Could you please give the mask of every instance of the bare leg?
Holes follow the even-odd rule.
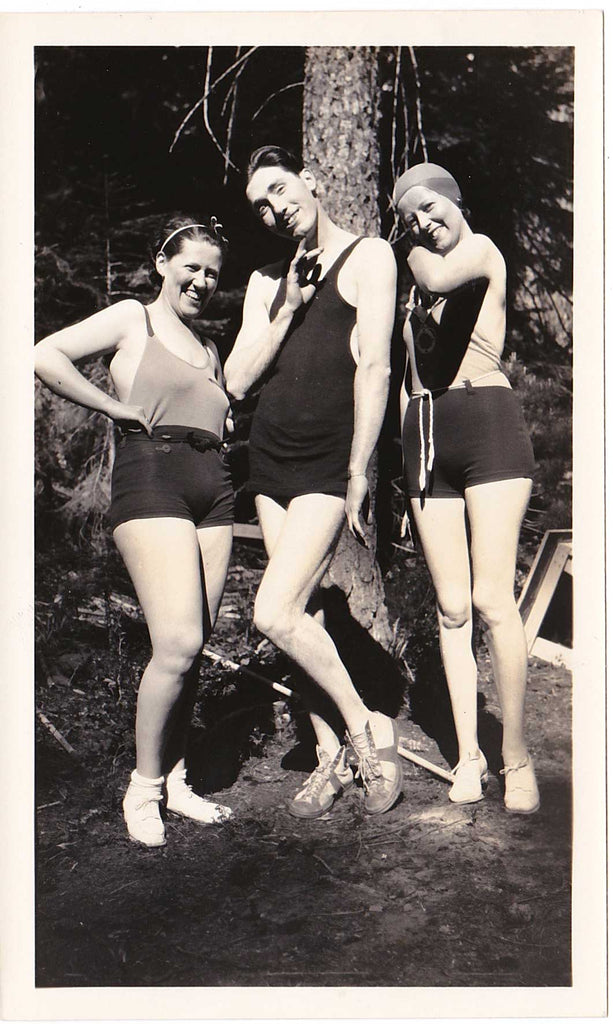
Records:
[[[329,564],[344,518],[344,500],[329,495],[310,494],[293,498],[281,521],[282,508],[269,498],[258,496],[257,505],[264,534],[269,533],[270,560],[260,585],[254,608],[254,624],[302,668],[336,706],[345,722],[358,758],[364,790],[364,808],[367,814],[383,813],[395,804],[402,788],[402,771],[397,752],[397,730],[394,722],[378,712],[370,712],[361,700],[331,638],[321,623],[307,610]],[[316,818],[328,810],[341,791],[353,783],[353,774],[345,760],[345,751],[326,718],[311,706],[311,717],[318,741],[318,766],[287,808],[300,818]]]
[[[520,528],[531,491],[531,480],[516,479],[475,486],[466,490],[466,501],[471,525],[473,578],[473,602],[486,624],[488,645],[503,715],[503,759],[506,765],[518,763],[528,757],[524,733],[524,713],[527,673],[527,651],[525,633],[514,595],[516,556]]]
[[[145,616],[152,644],[152,657],[142,677],[137,704],[136,728],[137,769],[140,775],[149,778],[157,778],[163,774],[164,756],[172,715],[194,670],[203,642],[203,595],[201,571],[201,554],[195,526],[187,520],[171,518],[156,518],[128,521],[114,530],[114,538],[132,579]]]
[[[436,593],[441,653],[449,690],[458,742],[460,760],[473,756],[478,750],[477,725],[477,668],[472,648],[472,620],[470,563],[465,518],[465,504],[462,498],[436,498],[427,500],[422,509],[419,499],[411,499],[412,510]]]
[[[232,547],[232,526],[214,526],[197,530],[197,536],[202,562],[202,587],[205,601],[203,620],[203,639],[207,641],[215,625],[224,590]],[[187,680],[183,695],[176,709],[164,759],[165,767],[176,770],[185,768],[185,753],[189,728],[198,687],[200,658],[195,663],[195,670]]]
[[[370,713],[356,691],[331,638],[320,623],[305,611],[310,599],[321,581],[329,563],[344,518],[344,500],[329,495],[309,494],[292,499],[286,512],[270,498],[258,496],[257,507],[264,534],[271,544],[270,559],[256,598],[254,620],[257,628],[307,672],[337,705],[351,733],[360,733]],[[332,740],[322,728],[322,738],[326,743]],[[324,721],[316,721],[317,728]]]
[[[287,510],[272,499],[265,496],[258,496],[257,501],[258,514],[267,553],[270,559],[275,548],[285,522]],[[301,696],[308,713],[315,735],[317,744],[331,756],[335,755],[340,745],[340,739],[329,723],[318,713],[310,707],[310,695],[304,691]],[[316,589],[309,602],[306,610],[322,628],[325,628],[325,618],[323,610],[318,603]],[[326,568],[332,556],[333,550],[329,555]]]

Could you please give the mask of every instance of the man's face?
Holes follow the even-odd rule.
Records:
[[[254,212],[271,232],[286,238],[298,240],[311,234],[316,227],[318,207],[314,193],[315,189],[315,181],[311,173],[306,169],[297,174],[280,167],[259,167],[249,180],[246,190],[246,196]]]

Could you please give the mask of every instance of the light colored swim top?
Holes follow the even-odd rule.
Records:
[[[466,380],[510,386],[502,370],[501,359],[504,340],[496,342],[477,329],[477,323],[487,284],[480,281],[440,298],[427,310],[420,304],[418,288],[413,287],[407,304],[413,336],[409,356],[413,393],[426,388],[433,392],[460,385]],[[435,309],[438,315],[433,317]]]
[[[142,406],[152,426],[171,425],[194,427],[212,432],[219,438],[223,437],[225,422],[230,403],[225,390],[215,379],[210,363],[203,367],[195,367],[167,349],[154,333],[147,311],[144,306],[147,333],[146,344],[132,386],[128,403]]]

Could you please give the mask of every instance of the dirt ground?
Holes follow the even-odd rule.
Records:
[[[284,806],[313,766],[313,746],[297,700],[283,697],[265,684],[205,659],[203,691],[197,706],[190,752],[191,779],[197,792],[213,792],[235,811],[232,822],[210,827],[169,816],[166,847],[149,851],[127,840],[120,804],[133,763],[133,720],[135,693],[147,648],[146,632],[124,584],[122,605],[100,591],[100,572],[61,570],[52,585],[48,572],[40,589],[37,707],[75,751],[69,753],[37,718],[37,867],[36,982],[39,987],[120,986],[570,986],[571,802],[571,677],[564,669],[531,660],[527,736],[536,761],[541,791],[541,811],[527,818],[504,813],[500,775],[500,714],[487,657],[480,653],[480,737],[491,768],[486,798],[479,804],[460,808],[448,802],[446,781],[404,760],[404,795],[385,816],[365,817],[356,786],[324,818],[305,824],[291,817]],[[350,668],[352,654],[371,683],[359,684],[369,705],[396,714],[402,735],[416,752],[445,768],[455,762],[447,696],[438,671],[408,679],[391,659],[372,660],[348,637],[339,647]],[[263,564],[257,553],[238,554],[234,560],[218,626],[209,647],[291,687],[297,683],[289,665],[255,634],[247,616]]]

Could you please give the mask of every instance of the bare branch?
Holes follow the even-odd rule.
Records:
[[[227,96],[231,98],[231,105],[226,134],[226,142],[224,158],[224,170],[223,185],[226,186],[228,179],[228,172],[230,161],[230,149],[232,133],[236,111],[237,99],[237,89],[238,79],[240,75],[240,69]]]
[[[198,109],[225,78],[229,75],[238,67],[248,60],[251,55],[259,48],[255,46],[252,47],[220,75],[210,86],[208,94],[203,94],[187,113],[176,132],[169,148],[169,153],[172,152],[185,126]]]
[[[408,105],[406,101],[406,92],[404,82],[401,81],[401,91],[403,118],[404,137],[403,160],[403,166],[408,167],[408,158],[410,142],[410,129],[408,117]]]
[[[286,86],[268,96],[254,114],[251,120],[255,120],[259,115],[271,101],[283,93],[291,89],[304,86],[304,80],[290,84]]]
[[[396,55],[394,75],[393,103],[392,114],[391,137],[391,156],[392,178],[396,173],[396,146],[397,124],[398,96],[400,79],[401,52],[401,47],[396,47]]]
[[[421,95],[421,84],[418,66],[413,46],[409,46],[408,49],[413,69],[416,88],[416,99],[415,104],[416,108],[417,128],[419,138],[422,150],[423,160],[427,163],[428,157],[427,146],[423,129]]]
[[[545,336],[547,336],[547,326],[542,314],[542,310],[533,291],[527,283],[526,281],[522,281],[522,286],[532,301],[534,312],[535,310],[542,331]]]
[[[226,174],[228,166],[240,173],[239,168],[231,161],[227,149],[225,151],[215,134],[210,123],[209,114],[209,104],[208,102],[211,90],[209,85],[211,72],[213,47],[208,47],[207,54],[207,61],[205,75],[205,80],[203,94],[203,119],[206,131],[224,160]]]
[[[169,149],[169,153],[172,153],[175,146],[185,126],[204,101],[204,97],[200,97],[198,101],[193,105],[185,116],[174,136]]]
[[[572,331],[568,329],[563,319],[554,296],[554,294],[547,289],[547,293],[560,324],[561,328],[569,339],[572,337]],[[567,299],[572,309],[572,299]]]
[[[241,76],[247,65],[244,63],[238,68],[230,89],[227,94],[222,107],[222,117],[226,113],[228,102],[232,101],[230,109],[226,133],[226,142],[224,162],[224,172],[223,185],[227,185],[228,175],[228,168],[230,160],[230,147],[236,111],[238,95],[238,83]],[[236,56],[240,57],[240,45],[236,50]]]

